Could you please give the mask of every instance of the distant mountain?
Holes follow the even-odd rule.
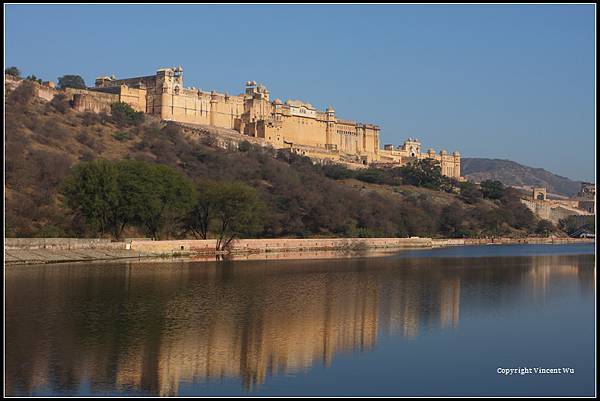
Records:
[[[541,168],[536,168],[525,166],[510,160],[479,158],[461,158],[461,172],[463,176],[472,181],[479,182],[488,179],[497,180],[506,185],[515,186],[526,186],[545,187],[549,193],[569,196],[574,195],[580,190],[581,185],[579,181],[573,181],[568,178],[557,175]]]

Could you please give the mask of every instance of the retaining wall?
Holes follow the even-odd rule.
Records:
[[[5,249],[57,249],[61,250],[78,249],[126,249],[126,242],[113,242],[109,239],[105,239],[55,238],[5,238]]]
[[[230,248],[231,252],[262,252],[319,249],[356,249],[379,248],[416,247],[430,247],[433,241],[429,238],[334,238],[332,239],[242,239],[234,241]],[[136,251],[165,253],[176,252],[214,252],[216,245],[216,240],[184,240],[162,241],[145,241],[131,240],[131,249]]]
[[[432,239],[432,246],[437,247],[449,246],[472,245],[499,244],[552,244],[585,243],[594,243],[595,239],[587,239],[564,237],[559,237],[537,238],[527,237],[529,238],[476,238],[454,239]]]

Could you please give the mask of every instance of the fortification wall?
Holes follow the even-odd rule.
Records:
[[[129,104],[135,111],[141,112],[148,113],[147,104],[147,93],[146,89],[132,88],[125,86],[121,86],[119,92],[117,96],[119,101]]]
[[[51,101],[58,92],[56,89],[48,86],[42,85],[38,85],[37,92],[39,97],[47,101]]]
[[[105,93],[99,92],[80,90],[74,91],[68,89],[66,93],[72,97],[72,103],[74,109],[81,112],[86,111],[90,111],[96,113],[110,113],[112,104],[121,100],[118,94]]]
[[[556,224],[558,224],[560,220],[573,215],[591,215],[590,213],[550,201],[521,199],[521,202],[540,218],[548,220]]]
[[[50,101],[57,93],[64,93],[77,111],[90,111],[98,113],[110,113],[112,103],[121,101],[131,105],[134,110],[156,116],[166,121],[209,126],[237,131],[250,137],[263,139],[276,148],[288,148],[292,151],[320,161],[326,160],[361,165],[377,163],[399,166],[415,160],[429,157],[439,161],[442,174],[460,180],[460,157],[457,153],[453,155],[424,153],[410,154],[405,150],[379,150],[379,126],[336,118],[334,109],[328,108],[325,112],[317,110],[310,104],[295,100],[288,101],[284,104],[278,99],[270,103],[267,87],[251,82],[247,84],[246,93],[235,96],[214,92],[207,92],[194,88],[183,88],[182,68],[159,69],[155,75],[121,79],[103,77],[97,78],[95,90],[80,90],[70,89],[59,91],[48,86],[40,86],[38,96]],[[8,78],[6,87],[18,85],[18,81]]]

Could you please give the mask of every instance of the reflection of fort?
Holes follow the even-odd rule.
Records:
[[[7,272],[7,305],[18,305],[22,294],[31,294],[26,307],[6,312],[7,340],[7,393],[19,391],[31,395],[37,388],[73,392],[85,381],[98,392],[133,390],[141,394],[178,395],[182,384],[228,377],[238,378],[247,390],[259,386],[268,376],[304,372],[316,364],[329,366],[339,353],[372,349],[381,335],[394,335],[413,338],[424,328],[444,329],[457,326],[465,298],[473,297],[473,289],[486,294],[486,288],[504,288],[503,299],[515,299],[514,289],[532,288],[544,291],[557,279],[570,279],[576,275],[581,282],[590,280],[572,258],[527,258],[528,264],[501,272],[506,285],[487,268],[455,269],[444,260],[423,258],[415,262],[390,258],[305,262],[247,262],[176,266],[151,264],[84,271],[78,266]],[[488,300],[477,294],[475,307]],[[67,307],[74,310],[68,314],[62,313]]]
[[[533,259],[531,269],[528,270],[527,274],[531,292],[536,296],[544,297],[549,292],[551,284],[557,281],[557,277],[573,277],[579,280],[580,284],[588,289],[591,283],[592,292],[595,279],[595,269],[583,269],[568,256],[547,256],[549,257]],[[590,280],[590,275],[593,275],[593,280]]]
[[[179,381],[197,378],[240,377],[249,388],[264,381],[266,376],[284,372],[297,372],[310,368],[314,362],[322,360],[326,365],[330,364],[334,354],[345,351],[370,348],[375,344],[377,335],[377,284],[371,280],[360,281],[356,279],[331,280],[315,275],[308,280],[296,284],[291,276],[285,283],[267,280],[260,290],[259,296],[241,293],[218,293],[206,303],[199,305],[187,298],[175,298],[168,304],[167,313],[170,317],[177,316],[177,325],[161,344],[159,368],[160,395],[176,395]],[[219,300],[223,300],[222,308],[218,308]]]
[[[453,327],[458,325],[460,308],[460,278],[456,276],[456,278],[444,280],[442,283],[440,294],[440,323],[442,327],[452,326]]]

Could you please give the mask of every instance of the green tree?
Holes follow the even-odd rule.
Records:
[[[117,180],[119,172],[117,166],[113,163],[103,159],[79,164],[73,167],[72,173],[65,181],[62,191],[65,197],[67,205],[77,214],[83,217],[89,226],[99,231],[102,237],[107,231],[117,238],[120,234],[119,230],[127,223],[122,219],[121,198]]]
[[[444,181],[443,177],[441,173],[441,169],[439,161],[430,158],[426,158],[412,162],[398,169],[404,183],[410,185],[438,190],[442,185]]]
[[[5,69],[5,74],[10,75],[15,77],[20,78],[20,71],[17,67],[13,66],[12,66]]]
[[[27,76],[25,79],[30,81],[37,82],[39,84],[43,83],[42,82],[42,79],[38,78],[34,75],[29,75],[31,76]]]
[[[324,165],[321,169],[324,175],[335,180],[339,180],[344,179],[353,178],[355,174],[353,171],[340,164],[334,163]]]
[[[216,248],[219,250],[225,250],[234,239],[240,235],[253,233],[259,230],[263,212],[264,206],[255,189],[241,182],[232,181],[219,183],[212,192],[212,200],[214,207],[214,225],[217,238],[217,244]]]
[[[124,102],[116,102],[111,105],[111,115],[114,122],[121,126],[130,125],[137,125],[141,124],[144,120],[144,112],[137,112],[128,104]]]
[[[208,238],[211,219],[214,217],[215,206],[216,206],[215,202],[217,198],[217,192],[219,188],[219,184],[212,181],[205,181],[198,187],[196,203],[190,211],[186,219],[185,225],[186,229],[194,234],[197,238],[204,239]]]
[[[175,235],[182,220],[194,204],[195,192],[193,185],[189,179],[170,167],[163,165],[156,165],[141,161],[127,160],[119,163],[119,188],[122,198],[128,201],[123,204],[124,212],[134,224],[144,228],[147,234],[153,238],[158,239],[163,231],[169,236]]]
[[[369,183],[382,184],[392,184],[387,176],[385,171],[381,169],[375,168],[368,168],[359,170],[355,174],[355,179],[362,181]]]
[[[77,75],[65,75],[58,78],[58,88],[61,89],[69,88],[82,89],[86,89],[86,86],[84,80],[81,76]]]
[[[505,190],[504,185],[500,181],[486,180],[480,183],[480,189],[483,197],[491,199],[500,199],[503,197]]]
[[[149,232],[153,233],[155,238],[158,238],[158,234],[163,228],[166,232],[167,236],[171,236],[179,231],[179,226],[182,221],[194,204],[196,193],[192,182],[185,176],[173,169],[165,165],[156,165],[155,168],[158,186],[156,191],[159,200],[157,209],[151,214],[146,222]]]
[[[195,192],[192,184],[185,176],[169,167],[139,161],[127,160],[116,162],[98,160],[79,164],[74,167],[72,174],[66,180],[63,191],[69,207],[84,218],[89,226],[99,231],[101,236],[108,232],[115,238],[119,239],[126,225],[131,224],[144,228],[147,234],[157,239],[164,230],[168,236],[175,234],[181,220],[193,205]]]
[[[477,203],[482,196],[481,192],[474,183],[467,181],[460,183],[460,193],[459,197],[464,201],[469,204],[473,204]]]

